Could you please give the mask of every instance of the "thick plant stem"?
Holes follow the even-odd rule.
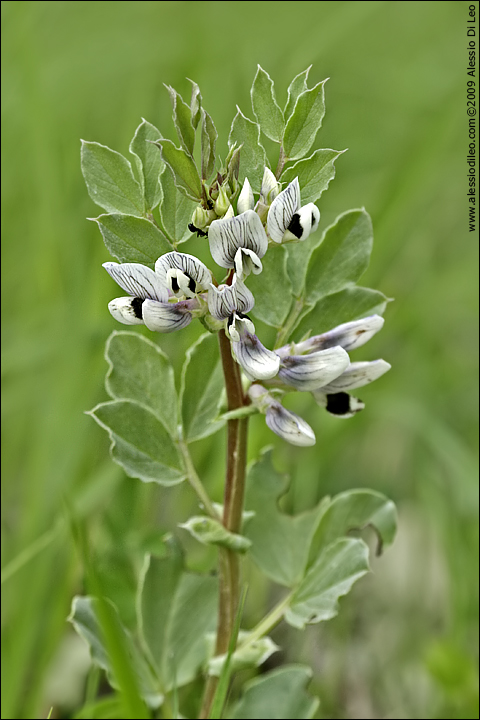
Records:
[[[230,532],[239,533],[241,528],[245,486],[248,417],[231,419],[227,424],[227,458],[224,500],[223,524]],[[219,611],[215,655],[227,654],[231,636],[234,629],[240,594],[240,570],[238,553],[227,549],[219,548]],[[230,342],[223,330],[219,332],[220,353],[223,367],[227,397],[228,411],[235,410],[246,405],[248,401],[243,392],[239,367],[232,357]],[[208,718],[219,679],[210,675],[207,682],[200,718]]]

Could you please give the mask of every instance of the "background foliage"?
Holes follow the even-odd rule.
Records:
[[[65,622],[73,594],[83,591],[83,568],[73,536],[86,534],[98,568],[127,625],[135,621],[128,614],[143,551],[154,548],[157,535],[173,530],[193,553],[192,568],[210,561],[175,524],[195,511],[195,499],[186,487],[158,488],[126,478],[108,456],[108,440],[84,411],[106,399],[104,344],[115,324],[106,307],[115,289],[100,264],[109,259],[96,224],[84,220],[99,214],[85,190],[79,162],[79,138],[98,141],[126,154],[130,139],[143,116],[173,138],[170,101],[164,82],[189,95],[188,76],[200,85],[205,104],[219,131],[218,151],[223,155],[236,104],[251,116],[249,90],[258,62],[273,76],[282,105],[290,78],[312,63],[311,81],[331,78],[326,85],[327,112],[318,145],[350,150],[336,160],[337,176],[321,200],[321,231],[343,210],[365,206],[373,218],[375,242],[371,265],[361,282],[396,299],[387,309],[385,329],[369,343],[365,359],[381,356],[393,364],[392,372],[360,393],[368,409],[347,424],[329,417],[298,395],[290,402],[312,426],[318,437],[315,448],[288,447],[266,430],[262,417],[252,419],[250,457],[272,442],[276,468],[292,477],[284,508],[297,514],[327,494],[365,485],[394,498],[400,513],[399,536],[386,556],[374,562],[373,571],[342,603],[342,613],[330,622],[295,634],[280,627],[272,637],[288,649],[269,663],[302,661],[315,668],[311,691],[321,697],[317,718],[477,718],[477,595],[476,408],[475,404],[477,260],[476,238],[468,233],[466,191],[466,2],[320,2],[272,3],[236,2],[3,2],[3,286],[3,569],[3,717],[45,717],[53,704],[56,717],[70,717],[82,699],[88,660],[82,642]],[[201,476],[209,477],[210,492],[220,501],[224,460],[217,435],[193,447]],[[246,610],[247,622],[254,623],[275,599],[273,590],[252,574]],[[175,363],[200,333],[199,324],[157,340]]]

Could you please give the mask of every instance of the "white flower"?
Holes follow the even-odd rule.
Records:
[[[349,395],[347,391],[362,387],[374,381],[391,369],[391,365],[382,359],[368,362],[354,362],[337,378],[325,385],[316,389],[312,393],[318,405],[325,408],[330,413],[347,419],[366,407],[362,401]]]
[[[122,289],[129,293],[129,297],[116,298],[109,303],[108,308],[113,317],[121,323],[130,325],[139,324],[145,324],[151,331],[166,332],[171,332],[186,326],[192,321],[192,311],[199,308],[199,301],[195,298],[178,302],[169,302],[170,294],[165,277],[147,267],[138,263],[123,263],[109,262],[102,265]]]
[[[349,356],[343,348],[338,346],[315,352],[308,355],[292,355],[282,358],[278,375],[279,379],[300,391],[311,391],[328,384],[344,372],[350,363]]]
[[[365,344],[375,334],[384,326],[384,318],[378,315],[373,315],[362,319],[342,324],[323,334],[314,336],[302,342],[290,344],[278,349],[277,353],[282,357],[292,354],[298,354],[309,353],[329,348],[335,346],[340,346],[349,352]]]
[[[265,168],[260,191],[260,202],[268,207],[278,195],[281,187],[272,171],[267,166]]]
[[[209,243],[212,256],[217,264],[225,268],[236,268],[245,263],[245,267],[242,267],[242,272],[237,273],[242,280],[247,270],[257,269],[261,270],[260,258],[264,256],[268,247],[268,240],[260,218],[253,210],[249,209],[235,217],[218,219],[212,222],[209,231]]]
[[[300,202],[300,189],[297,177],[273,200],[268,212],[267,221],[267,228],[270,238],[277,243],[289,240],[304,240],[317,229],[320,218],[320,212],[313,202],[301,207]]]
[[[237,213],[241,214],[249,210],[253,210],[254,206],[254,197],[252,189],[247,177],[245,178],[243,186],[237,202]]]
[[[250,398],[259,411],[266,415],[266,422],[268,427],[279,436],[291,444],[299,446],[310,446],[315,444],[316,440],[315,435],[311,427],[298,415],[284,408],[280,402],[276,401],[264,387],[257,384],[253,384],[248,391]]]
[[[161,281],[168,289],[172,294],[179,298],[193,298],[200,292],[207,290],[211,282],[212,277],[210,271],[202,262],[192,255],[172,251],[160,257],[155,264],[155,272],[159,277]]]

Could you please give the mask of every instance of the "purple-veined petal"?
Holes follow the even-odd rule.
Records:
[[[160,303],[146,299],[143,304],[142,309],[143,319],[148,329],[154,331],[165,333],[172,332],[186,327],[192,321],[192,315],[190,311],[189,301],[182,301],[174,303]]]
[[[268,242],[260,217],[252,210],[247,210],[240,215],[230,218],[225,218],[213,221],[209,229],[209,240],[210,250],[213,258],[218,265],[225,268],[233,268],[236,251],[241,247],[251,249],[260,259],[267,252]]]
[[[197,292],[207,290],[212,278],[210,270],[196,257],[188,254],[172,251],[158,258],[155,264],[155,271],[160,277],[165,286],[170,287],[171,279],[175,276],[178,280],[178,273],[173,273],[168,271],[178,271],[187,277],[187,285],[190,278],[195,284],[194,293]]]
[[[235,358],[250,379],[256,379],[263,380],[272,378],[278,374],[280,359],[275,353],[267,349],[260,341],[257,336],[244,329],[238,342],[232,341],[232,348]]]
[[[279,374],[279,378],[287,384],[292,386],[301,391],[307,391],[314,390],[325,385],[344,373],[350,362],[348,354],[342,347],[336,347],[306,355],[294,356],[289,356],[282,359]]]
[[[152,299],[161,302],[166,302],[168,299],[168,291],[166,285],[156,272],[144,265],[137,263],[125,263],[107,262],[102,265],[109,274],[121,288],[134,297],[145,299]]]
[[[248,180],[248,178],[245,178],[243,186],[237,202],[237,213],[241,214],[249,210],[253,210],[254,206],[254,197],[252,189]]]
[[[298,354],[314,352],[320,350],[339,345],[349,352],[363,345],[384,326],[384,318],[378,315],[373,315],[362,319],[342,324],[323,334],[314,336],[300,343],[293,345],[289,344],[276,351],[283,357],[292,353]]]
[[[114,319],[123,324],[132,325],[143,324],[142,313],[143,300],[137,297],[120,297],[109,302],[108,307],[109,310]]]
[[[228,337],[235,342],[240,342],[242,336],[247,332],[253,334],[255,333],[255,327],[249,316],[237,312],[239,311],[234,311],[228,320],[226,330]]]
[[[365,405],[361,400],[352,396],[345,392],[325,394],[322,389],[312,393],[318,405],[325,408],[331,414],[337,417],[346,419],[352,417],[359,412],[364,409]]]
[[[321,387],[317,385],[317,389],[321,389],[322,393],[331,394],[349,391],[366,385],[374,381],[391,369],[391,365],[382,359],[368,362],[356,362],[352,363],[346,368],[344,372],[331,381]]]
[[[284,235],[294,215],[300,208],[300,192],[298,178],[295,178],[273,201],[268,212],[267,221],[268,234],[273,241],[277,243],[281,243]]]
[[[211,283],[208,292],[208,305],[210,313],[218,320],[224,320],[230,317],[236,309],[242,313],[247,313],[254,307],[254,297],[250,290],[235,275],[231,285],[222,285],[217,288]]]
[[[286,441],[294,445],[301,446],[311,446],[315,444],[316,440],[315,435],[311,427],[301,417],[286,409],[278,402],[272,402],[266,412],[266,423],[271,430]]]

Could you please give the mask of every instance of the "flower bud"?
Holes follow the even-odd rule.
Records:
[[[230,206],[230,201],[225,187],[221,186],[219,189],[219,193],[214,206],[215,212],[218,217],[223,217],[227,212]]]

